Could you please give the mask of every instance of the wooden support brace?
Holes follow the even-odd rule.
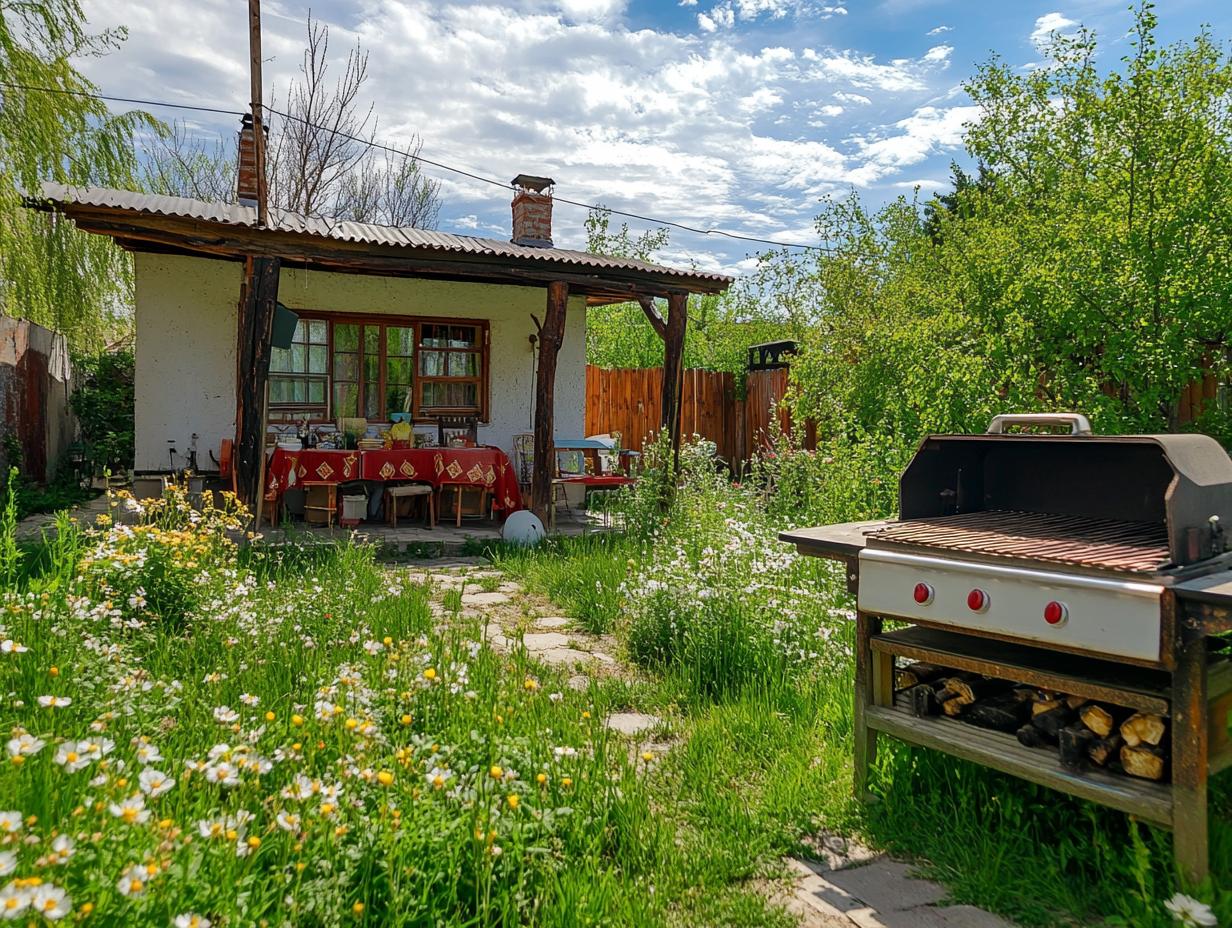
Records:
[[[554,410],[554,388],[558,354],[563,341],[569,288],[567,282],[553,281],[547,286],[547,303],[545,317],[539,333],[539,361],[537,375],[534,416],[534,450],[531,485],[531,508],[546,525],[549,521],[547,509],[554,504],[552,481],[555,475]]]
[[[237,493],[242,501],[252,505],[261,491],[258,486],[261,458],[264,453],[264,409],[271,350],[272,325],[276,307],[281,261],[277,258],[250,258],[245,261],[245,276],[239,305],[237,343],[236,479]]]
[[[1196,886],[1205,880],[1208,870],[1208,741],[1207,652],[1206,639],[1198,635],[1186,635],[1178,650],[1176,668],[1173,674],[1172,757],[1173,823],[1174,852],[1178,871],[1186,886]]]
[[[656,309],[654,303],[654,299],[652,296],[640,295],[637,300],[652,327],[661,339],[666,340],[667,329],[666,324]]]
[[[665,344],[662,397],[662,427],[668,430],[673,451],[674,468],[678,469],[681,438],[681,411],[683,387],[683,357],[685,334],[687,323],[687,294],[669,294],[669,313],[665,328]]]

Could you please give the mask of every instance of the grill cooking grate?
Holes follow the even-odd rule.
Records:
[[[1018,511],[994,510],[982,512],[911,520],[891,524],[870,535],[871,542],[941,548],[989,556],[1041,561],[1119,571],[1154,572],[1169,564],[1170,556],[1166,527],[1162,524],[1124,521]]]

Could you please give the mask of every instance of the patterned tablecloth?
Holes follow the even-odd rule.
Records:
[[[494,509],[508,513],[523,508],[514,468],[504,452],[497,448],[481,447],[477,448],[429,448],[365,451],[315,450],[291,451],[279,448],[274,451],[267,468],[266,500],[274,501],[287,490],[308,482],[339,483],[356,480],[387,482],[419,481],[438,487],[455,484],[486,486],[493,495]]]

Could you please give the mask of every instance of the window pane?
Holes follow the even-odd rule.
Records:
[[[421,384],[421,407],[426,408],[459,409],[477,409],[477,386],[472,383],[454,383],[428,382]]]
[[[396,412],[410,412],[410,386],[387,385],[386,392],[386,415]]]
[[[450,347],[473,347],[476,343],[475,339],[476,331],[475,327],[465,326],[452,326],[450,329]]]
[[[364,372],[364,380],[368,382],[375,383],[379,382],[379,357],[375,354],[365,354],[363,366]]]
[[[273,348],[271,352],[270,369],[273,372],[287,372],[291,370],[291,354],[290,349],[277,348]]]
[[[309,320],[308,336],[307,341],[317,344],[323,345],[327,343],[327,323],[322,320]]]
[[[307,385],[305,380],[301,379],[297,379],[292,382],[293,390],[293,401],[297,403],[303,403],[307,401]]]
[[[413,354],[414,342],[414,331],[412,327],[390,326],[386,328],[387,356],[409,356]]]
[[[327,373],[327,348],[323,345],[314,345],[308,348],[309,353],[308,358],[308,373],[322,374]]]
[[[448,361],[448,375],[454,377],[470,377],[479,375],[479,354],[470,352],[454,352],[449,354]]]
[[[477,398],[476,385],[472,383],[449,383],[448,388],[448,399],[450,407],[461,408],[469,408],[477,405]]]
[[[370,419],[379,419],[381,414],[380,411],[380,401],[379,384],[372,382],[365,384],[365,398],[364,417]]]
[[[279,377],[271,377],[269,381],[270,389],[270,400],[271,404],[280,404],[286,401],[286,391],[285,378]]]
[[[387,384],[405,385],[411,383],[413,370],[411,359],[391,357],[386,362],[386,380]]]
[[[359,366],[358,355],[334,353],[334,376],[336,380],[355,381],[359,380]]]
[[[309,382],[309,401],[315,405],[323,405],[325,402],[326,386],[326,381],[319,379],[315,379]]]
[[[358,383],[335,383],[334,388],[334,408],[333,413],[335,417],[358,417]]]
[[[427,382],[421,384],[421,407],[426,408],[439,407],[444,405],[444,384],[436,382]]]
[[[294,372],[301,372],[305,370],[306,358],[306,350],[304,345],[293,344],[290,350],[291,360],[291,365],[290,369]]]
[[[434,351],[420,350],[420,373],[424,376],[432,377],[445,375],[446,352]]]
[[[334,327],[334,346],[336,351],[344,351],[357,352],[359,348],[359,325],[351,323],[337,323]]]
[[[372,356],[379,354],[380,346],[380,326],[370,325],[364,327],[364,335],[365,353]]]

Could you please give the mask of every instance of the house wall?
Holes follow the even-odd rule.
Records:
[[[175,466],[183,466],[192,434],[197,432],[199,467],[210,467],[209,450],[216,455],[222,439],[234,437],[237,310],[243,265],[235,262],[139,253],[136,260],[136,469],[165,471],[171,465],[167,449],[173,444],[180,453]],[[293,310],[487,319],[490,323],[490,423],[480,425],[479,441],[512,452],[513,436],[532,428],[534,382],[529,335],[536,331],[530,315],[543,319],[546,297],[544,288],[339,274],[283,268],[278,299]],[[585,407],[585,298],[573,296],[569,301],[564,342],[559,354],[555,392],[555,432],[560,437],[583,436]]]
[[[57,468],[77,434],[77,423],[69,405],[73,386],[73,374],[65,337],[26,320],[0,315],[0,438],[15,437],[20,451],[21,464],[24,474],[40,482],[53,480]],[[8,467],[19,462],[8,460],[4,442],[0,442],[0,467],[7,473]]]

